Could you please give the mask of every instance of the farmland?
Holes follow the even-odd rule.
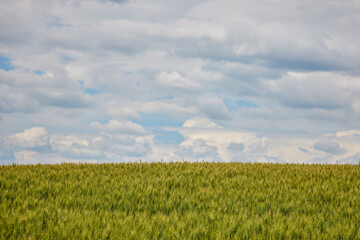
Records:
[[[360,239],[360,165],[311,165],[220,163],[139,163],[121,164],[80,164],[0,166],[0,239],[265,239]]]

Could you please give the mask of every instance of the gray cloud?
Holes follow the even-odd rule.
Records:
[[[229,131],[249,130],[255,135],[267,132],[288,134],[289,138],[295,133],[313,133],[313,139],[320,139],[324,133],[345,130],[358,130],[360,118],[359,78],[360,52],[356,30],[360,21],[359,4],[353,1],[328,1],[322,0],[311,3],[296,0],[256,2],[248,0],[204,1],[135,1],[119,0],[47,1],[36,0],[32,1],[10,1],[1,3],[0,30],[0,53],[15,69],[4,71],[0,61],[0,106],[1,134],[4,138],[37,126],[46,127],[49,136],[57,136],[49,146],[53,152],[47,156],[53,157],[57,154],[64,158],[77,159],[83,158],[112,159],[129,156],[147,156],[160,147],[154,145],[151,139],[153,128],[141,117],[143,113],[170,116],[184,122],[197,116],[216,122]],[[230,143],[216,149],[204,138],[193,147],[172,146],[185,154],[197,157],[207,156],[217,158],[216,152],[225,154]],[[331,142],[320,142],[314,146],[318,151],[310,151],[311,146],[297,149],[299,154],[306,153],[310,157],[323,152],[345,158],[343,149]],[[33,160],[36,156],[35,149],[14,141],[1,156],[15,157]],[[241,142],[247,146],[242,152],[253,154],[265,151],[270,143],[266,142],[252,147],[241,140],[234,139],[234,144]],[[239,107],[227,108],[224,99],[234,103],[240,99],[255,104],[256,108]],[[282,159],[275,153],[268,157],[263,154],[255,157],[269,160]],[[71,139],[67,136],[76,136],[88,142]],[[129,119],[139,121],[138,126]],[[28,152],[19,153],[22,148]],[[348,147],[339,142],[349,152]]]
[[[338,143],[329,139],[320,139],[319,141],[314,144],[314,148],[317,150],[332,154],[338,154],[344,151],[344,149],[342,149]]]
[[[301,147],[298,147],[298,151],[299,150],[303,152],[308,153],[310,152],[306,149]]]
[[[343,158],[339,160],[338,161],[339,164],[360,164],[360,152],[356,153],[356,154],[346,158]]]
[[[61,73],[57,74],[57,73],[50,72],[45,75],[39,75],[32,73],[28,73],[27,70],[18,70],[7,72],[0,70],[0,83],[2,87],[0,91],[1,92],[0,103],[0,111],[5,112],[33,112],[41,106],[55,106],[63,108],[86,108],[90,106],[91,100],[83,94],[83,91],[79,83],[65,76]]]
[[[227,119],[227,120],[231,118],[231,116],[228,111],[222,99],[216,98],[200,98],[198,101],[198,105],[201,111],[213,119]]]
[[[117,3],[124,3],[128,1],[129,0],[108,0],[106,1]]]
[[[229,150],[235,152],[240,152],[244,150],[245,148],[244,144],[240,143],[235,143],[233,142],[229,144],[227,148]]]
[[[281,79],[273,82],[275,86],[274,90],[277,98],[285,105],[294,108],[298,108],[309,109],[313,108],[334,109],[347,107],[351,101],[351,93],[347,92],[347,90],[342,88],[337,81],[338,76],[324,73],[316,73],[302,74],[290,73]],[[331,98],[328,96],[335,96]]]
[[[191,158],[192,160],[196,160],[198,161],[206,159],[218,160],[218,158],[217,147],[209,145],[202,139],[197,139],[192,145],[188,146],[183,146],[179,148],[176,152],[176,154],[185,158]]]

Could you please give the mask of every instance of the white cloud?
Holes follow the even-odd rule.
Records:
[[[70,135],[66,136],[56,135],[51,136],[50,143],[52,151],[62,158],[80,159],[87,160],[110,161],[123,161],[124,158],[130,160],[130,158],[134,158],[133,160],[148,154],[151,150],[153,145],[153,135],[139,136],[131,134],[119,134],[115,132],[111,133],[103,133],[99,135]]]
[[[0,159],[28,162],[95,161],[133,161],[141,156],[142,160],[181,159],[176,153],[192,156],[191,160],[204,155],[225,161],[320,162],[355,162],[360,151],[359,139],[360,103],[360,51],[357,32],[360,5],[353,1],[326,1],[306,2],[295,0],[286,1],[214,0],[160,2],[156,1],[5,1],[1,4],[0,35]],[[175,124],[185,140],[179,145],[161,144],[157,139],[159,129],[163,130],[163,122]],[[142,116],[156,116],[164,118],[157,122]]]
[[[181,143],[180,147],[188,147],[193,146],[196,141],[200,139],[205,142],[209,145],[217,148],[217,153],[219,157],[222,161],[257,161],[256,158],[261,157],[267,154],[267,150],[269,143],[269,139],[265,137],[259,136],[253,133],[249,132],[232,130],[224,128],[220,128],[216,125],[214,125],[206,121],[202,122],[201,119],[192,123],[192,120],[188,120],[191,124],[186,124],[182,128],[178,130],[180,134],[182,134],[185,140]],[[240,155],[234,155],[234,151],[228,148],[231,143],[239,143],[243,144],[244,148],[241,152],[239,150]],[[185,126],[189,125],[189,127]]]
[[[165,112],[169,114],[194,114],[198,112],[199,111],[197,107],[195,106],[187,106],[180,101],[176,101],[178,100],[176,99],[173,101],[153,101],[142,104],[138,104],[136,107],[140,110],[144,112],[150,113],[154,113]]]
[[[233,52],[237,55],[254,55],[264,50],[264,46],[260,46],[258,47],[252,46],[248,44],[243,44],[239,45],[234,45],[233,48]]]
[[[69,136],[52,136],[50,140],[51,150],[59,154],[60,156],[74,158],[94,159],[104,157],[104,154],[100,151],[96,149],[91,148],[90,145],[90,141],[84,137],[72,135],[67,135]]]
[[[33,151],[26,150],[22,151],[15,153],[16,160],[20,163],[33,163],[37,161],[36,156],[37,152]]]
[[[158,83],[162,86],[166,88],[175,88],[184,90],[189,91],[194,91],[198,90],[202,86],[196,82],[194,82],[185,77],[181,76],[179,73],[175,72],[168,73],[163,71],[158,75],[157,79]]]
[[[133,145],[124,145],[120,143],[115,142],[113,143],[108,143],[108,149],[110,153],[112,153],[116,154],[120,157],[121,156],[131,156],[129,157],[139,158],[144,156],[151,152],[152,147],[153,143],[153,137],[151,136],[146,136],[144,137],[136,137]]]
[[[22,148],[40,148],[48,146],[49,142],[48,133],[46,129],[42,127],[32,127],[34,128],[26,129],[21,133],[14,134],[9,137],[10,142],[17,147]]]
[[[151,135],[143,136],[127,135],[112,133],[108,134],[103,134],[100,136],[92,139],[90,146],[92,148],[104,152],[105,155],[110,156],[111,159],[121,159],[125,156],[132,157],[141,157],[147,154],[151,151],[153,144],[153,136]]]
[[[352,129],[352,130],[342,131],[336,132],[335,136],[340,138],[343,137],[355,138],[359,138],[360,140],[360,130]]]
[[[210,120],[210,119],[198,117],[197,117],[190,119],[184,122],[183,127],[188,128],[223,128],[215,123]]]
[[[133,119],[140,119],[140,116],[138,112],[133,109],[129,107],[120,107],[118,103],[113,101],[112,101],[107,104],[106,109],[107,112],[110,116],[118,118]]]
[[[127,134],[142,135],[147,134],[147,132],[141,125],[134,123],[130,121],[109,120],[109,122],[105,124],[102,124],[98,122],[95,122],[91,123],[91,126],[99,131],[111,133],[118,133]]]
[[[106,19],[99,25],[95,26],[88,32],[86,34],[98,33],[109,38],[114,38],[118,40],[122,39],[124,37],[128,38],[131,37],[144,37],[142,36],[164,37],[177,39],[182,38],[198,39],[205,38],[209,38],[218,41],[224,41],[226,38],[226,31],[212,22],[201,21],[188,19],[181,19],[173,23],[166,24],[141,21],[133,21],[125,19],[120,19],[112,20]]]
[[[218,161],[219,159],[218,155],[217,148],[216,146],[212,146],[208,144],[202,139],[197,139],[190,145],[185,146],[181,146],[175,153],[177,154],[185,160],[188,161],[199,161],[203,160],[212,161]]]

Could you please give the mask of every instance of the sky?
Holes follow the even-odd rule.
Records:
[[[209,0],[172,0],[168,1],[150,0],[16,0],[10,1],[0,0],[0,164],[24,164],[78,162],[100,163],[107,162],[154,162],[189,161],[242,162],[360,164],[360,0]]]

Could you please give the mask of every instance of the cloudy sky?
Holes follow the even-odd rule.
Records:
[[[103,162],[156,161],[218,161],[300,163],[360,163],[360,0],[240,0],[187,1],[181,0],[160,1],[156,0],[60,0],[56,1],[36,0],[0,1],[0,164],[18,163]]]

